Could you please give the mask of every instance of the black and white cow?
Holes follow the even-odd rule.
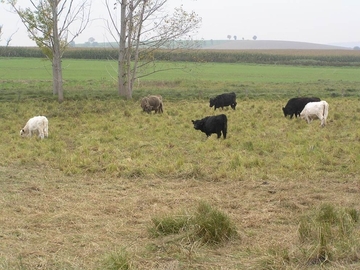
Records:
[[[231,106],[231,108],[235,110],[236,104],[237,106],[236,98],[236,94],[233,92],[229,93],[226,93],[219,95],[214,98],[210,98],[210,107],[213,107],[214,105],[214,110],[216,110],[216,108],[220,108],[220,106],[223,110],[223,107],[227,106]]]
[[[286,106],[282,108],[285,117],[288,115],[290,115],[290,120],[291,118],[292,120],[294,113],[296,117],[300,116],[301,111],[302,111],[307,103],[311,102],[315,102],[320,101],[320,98],[314,97],[299,97],[295,98],[291,98],[287,103]]]
[[[220,115],[212,116],[208,116],[202,119],[198,120],[192,120],[193,126],[194,124],[194,129],[199,130],[205,133],[208,138],[211,134],[215,133],[217,134],[217,138],[221,138],[221,133],[222,131],[223,138],[226,139],[227,131],[227,117],[224,113]]]

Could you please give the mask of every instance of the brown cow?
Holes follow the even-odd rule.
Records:
[[[141,101],[141,105],[142,109],[148,113],[149,113],[154,110],[156,114],[157,113],[163,113],[163,109],[162,96],[158,95],[150,95],[146,97],[144,97]]]

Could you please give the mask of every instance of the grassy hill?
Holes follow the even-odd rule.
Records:
[[[349,50],[350,48],[340,46],[336,46],[320,44],[303,42],[286,41],[276,40],[224,40],[222,41],[209,41],[204,44],[203,48],[208,49],[234,50],[270,50],[268,49],[275,50],[291,49],[294,50]]]
[[[303,42],[287,41],[277,40],[194,40],[193,43],[198,45],[202,48],[207,49],[236,50],[261,50],[259,49],[266,50],[280,50],[284,49],[307,50],[351,50],[352,48],[343,46],[329,45],[320,44]],[[104,48],[102,47],[110,48],[108,47],[116,48],[118,44],[114,43],[94,43],[90,44],[89,42],[81,44],[76,44],[76,47],[82,48],[87,47]],[[172,48],[177,46],[177,43],[181,43],[184,41],[172,41],[172,43],[167,44],[167,48]]]

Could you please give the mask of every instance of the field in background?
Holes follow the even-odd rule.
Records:
[[[125,251],[131,269],[356,269],[360,267],[360,246],[359,223],[355,223],[354,231],[341,221],[340,234],[335,228],[338,221],[333,220],[315,231],[308,242],[302,235],[301,225],[304,220],[311,224],[311,217],[328,204],[339,212],[351,210],[360,211],[358,203],[360,192],[360,140],[359,115],[360,72],[359,68],[269,66],[236,64],[188,64],[187,72],[171,71],[142,79],[137,82],[133,100],[127,101],[117,97],[115,83],[110,77],[114,63],[108,61],[64,60],[65,100],[61,105],[51,93],[51,69],[49,63],[36,59],[1,59],[0,64],[0,150],[0,269],[116,269]],[[190,217],[200,202],[205,202],[225,213],[237,228],[237,237],[215,246],[191,240],[185,231],[155,238],[149,232],[153,218],[184,215]],[[307,125],[302,119],[284,119],[281,109],[289,98],[299,94],[314,95],[327,100],[330,105],[328,125],[321,129],[317,120]],[[206,135],[193,129],[191,120],[225,112],[229,120],[228,138],[217,140],[215,134],[206,140]],[[50,121],[49,138],[42,141],[36,138],[21,139],[18,132],[28,118],[37,114],[45,114]],[[213,110],[208,104],[208,98],[224,91],[235,91],[238,95],[238,109]],[[164,99],[164,115],[149,115],[141,111],[139,98],[149,93],[162,94]],[[349,240],[338,241],[338,236],[350,234]],[[317,235],[323,235],[321,243],[315,241]]]
[[[266,49],[266,47],[262,49],[252,50],[251,49],[241,50],[235,48],[203,50],[197,49],[156,50],[149,53],[145,51],[140,51],[140,58],[146,61],[146,59],[151,61],[155,58],[157,61],[180,62],[205,63],[247,63],[296,66],[335,66],[340,67],[347,66],[360,67],[360,50],[323,50],[317,49],[312,50],[290,49]],[[114,60],[118,59],[118,50],[114,48],[69,48],[64,52],[63,59],[81,59]],[[31,47],[0,47],[0,57],[22,57],[45,58],[39,48]]]
[[[317,95],[323,98],[341,96],[358,97],[360,92],[360,69],[355,67],[308,67],[273,65],[238,64],[220,63],[204,63],[158,62],[157,66],[169,70],[138,79],[135,84],[134,98],[137,99],[147,94],[155,91],[172,100],[178,100],[198,98],[207,100],[211,96],[223,91],[234,91],[240,97],[275,99],[281,98],[285,100],[293,96],[306,95]],[[52,95],[52,85],[51,62],[35,58],[2,58],[0,62],[0,100],[21,100],[31,97],[55,99]],[[106,98],[117,98],[116,81],[116,62],[104,60],[79,60],[63,59],[63,70],[65,98],[78,99],[96,97],[101,99]]]

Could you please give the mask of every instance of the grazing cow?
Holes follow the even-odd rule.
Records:
[[[36,116],[34,117],[29,119],[24,128],[20,130],[20,134],[23,138],[24,137],[26,136],[31,137],[33,132],[37,132],[40,138],[43,139],[44,139],[44,135],[46,137],[48,137],[48,119],[44,116]]]
[[[300,114],[300,118],[304,119],[309,123],[314,119],[318,118],[321,122],[321,126],[324,127],[326,124],[326,120],[328,115],[329,105],[326,101],[322,100],[324,101],[314,102],[310,102],[306,104],[306,105]]]
[[[288,115],[290,115],[290,119],[292,119],[294,114],[295,114],[296,118],[300,115],[300,113],[304,108],[307,103],[311,102],[315,102],[320,101],[320,98],[314,97],[301,97],[297,98],[292,98],[287,102],[286,106],[282,108],[285,117]]]
[[[141,101],[141,105],[142,109],[148,113],[149,113],[154,110],[156,114],[157,113],[163,113],[163,107],[162,96],[160,95],[150,95],[146,97],[144,97]]]
[[[200,120],[192,120],[193,126],[194,124],[194,129],[199,130],[205,133],[208,138],[211,134],[215,133],[217,134],[217,138],[221,138],[221,133],[222,131],[223,138],[226,139],[227,131],[227,117],[224,113],[220,115],[214,116],[209,116],[204,118]]]
[[[214,105],[214,110],[216,110],[216,108],[220,108],[221,106],[222,110],[224,106],[231,106],[231,108],[235,110],[236,104],[237,106],[236,98],[236,94],[233,92],[229,93],[226,93],[219,95],[214,98],[210,98],[210,107],[213,107]]]

